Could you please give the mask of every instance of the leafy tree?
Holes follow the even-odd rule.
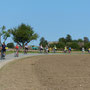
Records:
[[[72,42],[67,42],[66,45],[67,47],[71,47]]]
[[[78,39],[77,42],[83,42],[83,40],[82,39]]]
[[[71,35],[68,34],[66,37],[66,42],[72,42],[72,39]]]
[[[56,45],[58,49],[64,49],[65,45],[65,43],[64,42],[60,42]]]
[[[4,31],[3,34],[4,43],[6,41],[9,36],[10,38],[10,34],[9,31]]]
[[[59,38],[59,42],[61,42],[66,43],[66,39],[63,37],[61,38]]]
[[[5,32],[5,26],[2,26],[0,29],[0,45],[1,43],[1,35],[2,37],[4,30]]]
[[[9,43],[8,42],[7,47],[12,48],[14,48],[14,44],[13,43]]]
[[[85,43],[84,47],[87,49],[90,48],[90,41],[89,43]]]
[[[6,41],[9,36],[10,38],[10,34],[9,31],[5,31],[6,27],[4,26],[3,25],[0,29],[0,44],[1,42],[1,37],[3,37],[5,43],[5,41]]]
[[[23,24],[20,25],[16,28],[11,29],[9,30],[10,32],[13,36],[13,40],[21,46],[23,46],[23,49],[25,44],[31,42],[29,41],[36,40],[38,38],[38,34],[34,32],[33,28],[31,26]]]
[[[72,40],[72,42],[78,42],[78,40]]]
[[[58,43],[52,42],[54,43],[50,43],[49,46],[51,48],[53,48],[55,45],[57,48]]]
[[[48,41],[43,38],[45,37],[41,37],[40,42],[40,46],[41,44],[44,48],[47,44],[48,46]]]
[[[79,50],[80,48],[81,47],[77,44],[79,43],[74,42],[73,41],[70,45],[71,48]]]
[[[88,43],[89,41],[88,37],[84,37],[84,43]]]

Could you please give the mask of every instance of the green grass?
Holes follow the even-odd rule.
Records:
[[[6,54],[10,54],[15,53],[15,51],[6,51]],[[39,53],[39,51],[28,51],[28,53]],[[19,51],[19,53],[25,53],[23,51]]]
[[[71,54],[89,54],[87,51],[84,53],[81,52],[83,51],[72,51]],[[40,53],[40,51],[28,51],[28,53]],[[10,54],[15,53],[14,51],[6,51],[6,54]],[[65,54],[70,54],[68,53],[64,53],[63,51],[61,52],[57,52],[56,50],[56,53]],[[24,53],[24,51],[19,51],[19,53]],[[48,53],[52,53],[54,52],[50,52]]]
[[[14,51],[6,51],[6,54],[10,54],[14,53]]]

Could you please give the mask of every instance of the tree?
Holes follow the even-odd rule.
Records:
[[[23,24],[20,25],[16,28],[11,29],[9,30],[10,32],[13,36],[13,40],[21,46],[23,46],[23,49],[25,44],[31,42],[29,41],[36,40],[38,38],[38,34],[34,32],[33,28],[31,26]]]
[[[88,43],[89,41],[88,37],[84,37],[84,43]]]
[[[90,48],[90,41],[89,43],[85,43],[84,47],[87,49]]]
[[[4,31],[3,34],[4,43],[6,41],[9,36],[10,38],[10,34],[9,31]]]
[[[44,48],[47,44],[48,46],[48,41],[43,38],[45,37],[41,37],[40,42],[40,46],[41,44]]]
[[[12,48],[14,48],[14,44],[13,43],[9,43],[8,42],[7,47]]]
[[[59,42],[61,42],[66,43],[66,39],[63,37],[61,38],[59,38]]]
[[[57,46],[56,44],[57,48],[62,49],[64,49],[65,45],[65,43],[63,42],[58,42]]]
[[[1,36],[3,35],[3,31],[5,31],[5,26],[2,26],[0,29],[0,45],[1,43]]]
[[[83,42],[83,40],[82,39],[78,39],[77,42]]]
[[[80,48],[81,47],[77,44],[79,43],[74,42],[73,41],[70,45],[71,48],[79,50]]]
[[[71,42],[72,40],[71,34],[70,36],[69,33],[66,37],[66,42]]]
[[[5,41],[6,41],[8,37],[10,37],[9,29],[8,31],[5,31],[6,27],[4,26],[3,25],[0,29],[0,45],[1,43],[1,35],[3,38],[5,43]]]

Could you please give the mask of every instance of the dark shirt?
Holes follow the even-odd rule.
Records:
[[[2,50],[6,50],[5,47],[6,49],[6,45],[2,45]]]

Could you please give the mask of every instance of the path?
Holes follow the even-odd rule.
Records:
[[[6,55],[5,59],[1,60],[0,61],[0,69],[2,67],[9,62],[14,60],[23,58],[27,57],[32,56],[45,55],[57,55],[55,54],[65,55],[66,53],[47,53],[49,54],[41,53],[29,53],[27,54],[19,53],[19,57],[14,57],[14,53],[12,54]],[[73,54],[79,54],[77,53],[70,53]],[[82,54],[81,52],[80,54]],[[67,53],[67,54],[68,54],[69,53]]]
[[[19,57],[15,57],[14,54],[15,53],[7,55],[6,55],[5,59],[0,60],[0,68],[1,68],[6,64],[11,61],[18,59],[24,58],[26,57],[33,56],[44,55],[46,54],[33,53],[24,54],[22,53],[19,54]]]

